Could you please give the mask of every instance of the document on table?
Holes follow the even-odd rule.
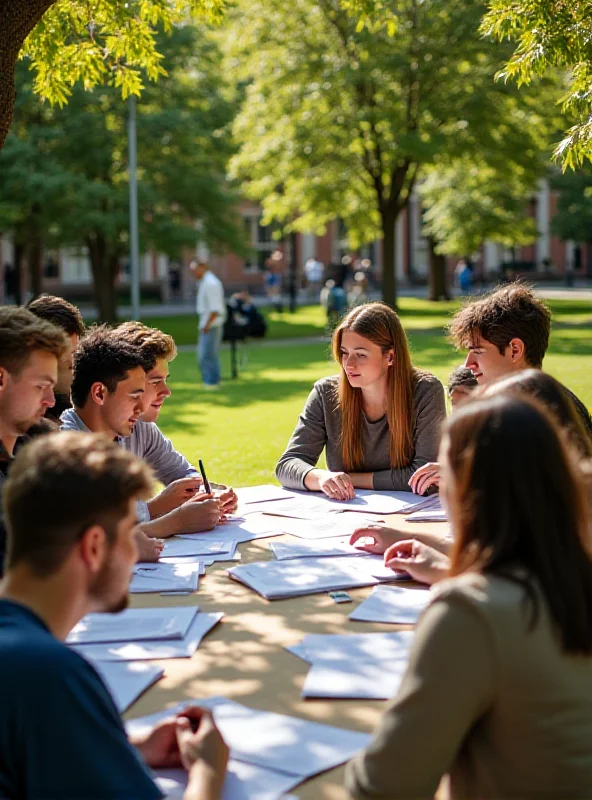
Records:
[[[246,517],[231,517],[225,522],[219,524],[213,531],[201,533],[187,534],[181,534],[174,538],[196,540],[206,542],[210,541],[223,542],[227,545],[251,541],[272,536],[282,535],[281,527],[277,519],[260,513],[251,514]]]
[[[349,512],[344,512],[339,514],[331,513],[326,513],[311,520],[305,520],[290,518],[281,519],[278,524],[282,532],[299,538],[311,540],[350,536],[356,529],[364,527],[377,527],[383,523],[375,517],[365,517],[359,513]]]
[[[373,591],[349,616],[349,620],[395,624],[415,624],[423,611],[429,603],[431,598],[431,592],[427,589],[378,586]]]
[[[310,541],[305,541],[297,543],[287,542],[273,542],[269,545],[274,554],[276,559],[281,561],[299,558],[349,556],[358,556],[363,555],[363,551],[356,547],[349,544],[349,537],[339,538],[318,539]]]
[[[334,500],[319,492],[295,492],[292,500],[275,504],[265,509],[265,513],[270,514],[305,519],[314,519],[318,516],[334,512],[351,512],[384,515],[398,513],[404,513],[423,503],[426,499],[411,492],[375,492],[361,489],[356,491],[355,499],[344,501]]]
[[[358,661],[380,660],[389,662],[398,660],[402,652],[407,653],[413,638],[413,631],[399,631],[390,633],[338,634],[308,634],[296,645],[286,647],[286,649],[309,663],[313,663],[320,660],[326,661],[331,660],[338,662],[342,661],[349,664]]]
[[[192,607],[148,608],[127,609],[117,614],[101,613],[88,614],[73,628],[65,641],[69,644],[83,644],[127,641],[132,640],[157,640],[180,639],[185,636],[197,611],[197,606]]]
[[[201,535],[196,535],[189,538],[185,538],[180,536],[174,536],[165,540],[162,552],[162,557],[189,556],[201,556],[221,554],[229,551],[233,546],[219,538],[212,540],[204,540]]]
[[[286,793],[301,782],[301,777],[289,775],[242,762],[230,759],[227,766],[227,770],[221,796],[222,800],[285,800]],[[178,800],[182,798],[187,785],[188,776],[186,770],[176,769],[164,769],[153,771],[155,782],[168,800]]]
[[[443,508],[432,508],[421,511],[414,512],[408,515],[406,519],[409,522],[444,522],[448,520],[446,512]]]
[[[161,720],[189,705],[196,705],[209,708],[212,712],[216,723],[230,749],[230,757],[235,760],[297,778],[299,782],[347,761],[370,742],[371,735],[270,712],[258,711],[221,697],[215,697],[205,700],[197,700],[126,723],[128,734],[146,734]]]
[[[81,655],[91,661],[133,661],[156,660],[176,658],[187,658],[192,656],[205,636],[224,616],[222,612],[214,613],[199,612],[195,614],[194,619],[186,635],[181,639],[161,641],[129,641],[122,643],[80,645],[73,648]]]
[[[138,699],[144,692],[164,675],[164,669],[156,665],[140,663],[117,663],[103,662],[94,664],[95,668],[100,674],[108,688],[118,710],[121,714]]]
[[[195,561],[189,564],[177,563],[139,563],[135,566],[129,589],[129,593],[175,592],[184,593],[191,593],[197,591],[199,579],[200,563]]]
[[[383,566],[382,556],[361,555],[324,558],[301,558],[284,561],[257,562],[233,567],[228,570],[230,577],[243,583],[269,600],[277,599],[341,589],[361,587],[400,579],[400,575]]]
[[[294,493],[279,486],[273,485],[260,485],[255,486],[239,488],[235,490],[238,498],[239,504],[244,505],[266,502],[272,502],[287,499],[294,497]]]
[[[313,663],[306,676],[301,695],[305,698],[363,699],[387,700],[395,696],[398,690],[408,662],[408,653],[401,653],[396,661],[373,660],[357,661],[353,663],[319,659]]]

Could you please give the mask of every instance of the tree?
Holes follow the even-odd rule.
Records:
[[[220,54],[210,37],[190,27],[178,28],[162,46],[169,77],[145,89],[137,111],[141,243],[146,250],[150,247],[178,258],[184,245],[193,247],[199,237],[213,249],[244,249],[241,226],[235,211],[237,200],[224,181],[227,160],[231,152],[228,127],[234,113],[233,99],[225,90],[220,71]],[[40,168],[45,179],[54,174],[67,175],[59,202],[59,213],[53,213],[52,242],[64,245],[86,245],[91,263],[96,299],[101,319],[112,320],[116,316],[115,282],[121,257],[128,254],[127,110],[116,88],[102,87],[90,93],[76,86],[65,109],[49,109],[42,135],[52,143]],[[22,121],[17,107],[15,129],[30,147],[30,135],[39,136],[39,128],[30,127],[40,101],[22,88],[27,113]],[[10,133],[6,149],[12,148],[18,134]],[[27,215],[31,199],[28,195],[20,213]],[[0,179],[0,209],[3,201],[3,183]]]
[[[266,219],[279,221],[287,229],[322,232],[328,222],[338,216],[347,224],[352,246],[383,236],[383,296],[388,303],[396,305],[395,256],[395,222],[408,202],[421,170],[443,152],[457,155],[476,144],[494,144],[491,122],[497,118],[502,99],[517,90],[492,81],[493,75],[503,62],[504,50],[477,33],[485,7],[467,0],[405,0],[389,8],[390,18],[386,26],[361,25],[338,0],[297,0],[287,5],[281,0],[243,0],[231,21],[229,56],[236,75],[247,83],[245,101],[233,127],[240,150],[231,163],[234,175],[243,179],[244,193],[262,203]]]
[[[588,244],[588,270],[592,269],[592,168],[588,165],[578,170],[556,176],[553,182],[553,188],[558,191],[557,210],[551,224],[553,232],[562,240]]]
[[[101,83],[119,87],[125,99],[130,93],[139,94],[142,88],[142,70],[151,81],[164,74],[161,55],[157,46],[156,28],[160,25],[169,30],[176,24],[186,21],[187,14],[204,15],[211,19],[220,17],[225,0],[96,0],[92,4],[85,0],[0,0],[0,149],[4,143],[12,118],[15,96],[15,66],[20,54],[26,56],[37,75],[35,91],[52,103],[65,104],[75,83],[81,83],[87,90]]]
[[[581,165],[585,159],[592,159],[592,107],[590,99],[590,88],[592,84],[592,51],[589,44],[592,39],[592,0],[511,0],[490,0],[490,9],[483,20],[482,31],[501,40],[508,38],[517,42],[514,52],[498,75],[502,79],[515,78],[519,84],[524,84],[552,69],[559,69],[565,74],[566,86],[564,109],[574,116],[576,121],[556,148],[555,155],[567,167]]]

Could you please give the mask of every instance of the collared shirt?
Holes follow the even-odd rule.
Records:
[[[203,330],[209,319],[211,313],[215,311],[218,315],[211,324],[211,327],[223,326],[226,316],[226,305],[224,297],[224,291],[222,283],[209,269],[199,281],[198,288],[196,306],[197,312],[199,316],[199,329]]]

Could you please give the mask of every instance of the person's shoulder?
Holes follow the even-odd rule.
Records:
[[[444,388],[440,380],[431,373],[425,370],[414,369],[414,398],[416,402],[421,399],[441,394],[444,395]]]
[[[315,382],[314,388],[319,395],[324,399],[328,398],[333,399],[336,395],[338,389],[340,376],[338,374],[333,376],[325,377]]]
[[[441,581],[432,588],[432,602],[442,601],[448,603],[453,608],[458,605],[471,610],[490,625],[494,625],[509,616],[513,618],[521,608],[525,595],[525,590],[519,582],[499,577],[472,572],[468,572],[461,575]]]

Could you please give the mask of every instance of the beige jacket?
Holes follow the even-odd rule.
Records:
[[[524,592],[518,585],[503,579],[469,574],[445,581],[434,590],[435,598],[418,623],[409,665],[398,695],[387,710],[370,746],[347,766],[346,785],[351,795],[358,798],[412,799],[433,797],[443,776],[448,773],[446,795],[455,798],[499,798],[505,800],[532,798],[592,798],[592,657],[567,656],[561,650],[544,606],[536,629],[529,633],[523,604]]]

